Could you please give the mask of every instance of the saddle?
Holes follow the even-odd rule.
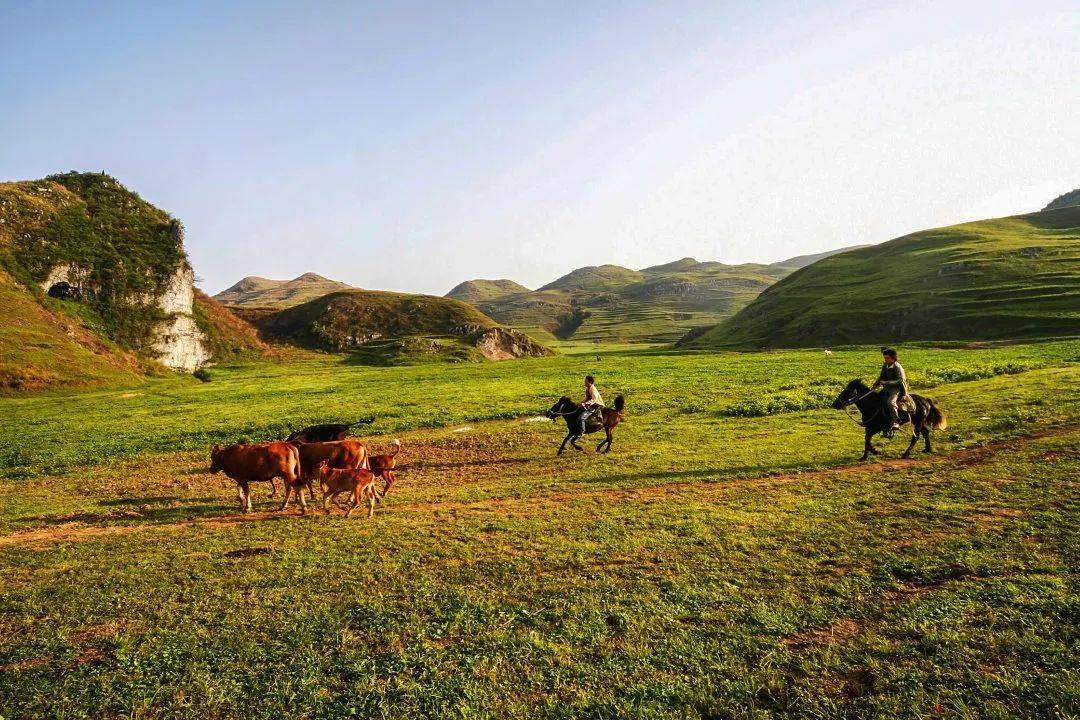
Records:
[[[914,400],[910,394],[907,394],[898,398],[897,403],[898,411],[903,413],[904,412],[911,414],[915,413],[916,407]]]
[[[583,416],[585,423],[587,432],[594,432],[603,428],[603,416],[600,407],[583,409],[584,414]]]

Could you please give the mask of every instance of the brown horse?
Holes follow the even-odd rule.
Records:
[[[584,451],[576,442],[580,437],[580,419],[584,409],[581,405],[564,396],[547,411],[546,416],[554,422],[561,416],[566,423],[568,432],[556,454],[563,454],[568,441],[576,450]],[[612,431],[624,418],[624,396],[617,395],[612,408],[600,408],[600,419],[594,415],[587,421],[585,431],[587,435],[604,429],[606,438],[597,445],[596,452],[610,452],[612,443]]]

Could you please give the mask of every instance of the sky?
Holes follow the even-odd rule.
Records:
[[[612,263],[639,268],[688,256],[731,263],[772,261],[849,245],[880,242],[918,229],[1037,210],[1080,182],[1080,5],[1069,2],[513,2],[25,2],[0,0],[0,180],[30,179],[68,170],[105,171],[185,223],[187,249],[203,288],[216,293],[246,275],[285,279],[312,271],[362,287],[442,294],[466,278],[510,278],[535,288],[579,266]]]

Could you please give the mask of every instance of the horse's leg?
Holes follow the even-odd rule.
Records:
[[[561,455],[565,451],[565,447],[571,437],[571,432],[568,433],[562,442],[556,455]]]
[[[920,434],[920,427],[913,424],[913,433],[909,445],[901,457],[906,459],[910,458],[910,454],[918,439]]]
[[[930,453],[932,452],[930,436],[931,435],[929,426],[925,424],[924,425],[921,431],[925,441],[924,450],[922,450],[926,453]]]
[[[601,447],[606,446],[603,452],[606,453],[610,452],[612,441],[612,435],[611,428],[605,426],[605,439],[598,445],[597,450],[599,452]]]
[[[862,461],[866,461],[873,450],[871,443],[872,432],[868,427],[865,431],[864,452],[860,459]]]

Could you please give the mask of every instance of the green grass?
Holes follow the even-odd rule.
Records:
[[[0,717],[22,717],[540,717],[773,718],[1068,717],[1080,710],[1074,647],[1078,639],[1076,481],[1080,467],[1080,340],[986,348],[902,347],[902,357],[917,386],[944,406],[950,423],[929,459],[852,467],[862,442],[858,428],[822,403],[845,381],[877,370],[874,348],[712,355],[643,348],[563,347],[561,356],[499,364],[373,368],[332,360],[216,367],[211,384],[172,378],[149,381],[137,393],[60,393],[3,399],[0,496]],[[206,475],[206,448],[213,439],[272,437],[301,422],[365,416],[376,414],[372,447],[404,440],[402,481],[373,520],[274,515],[262,488],[254,516],[237,518],[235,492],[222,477]],[[552,453],[563,431],[545,422],[522,422],[562,394],[575,394],[585,371],[596,373],[605,394],[626,393],[628,414],[611,455]],[[773,396],[805,401],[748,417],[731,415],[732,408]],[[901,439],[882,446],[895,459]]]
[[[714,330],[687,343],[694,348],[803,346],[943,339],[987,340],[1076,335],[1080,330],[1080,205],[1032,214],[970,223],[915,233],[878,245],[827,258],[785,278]]]

